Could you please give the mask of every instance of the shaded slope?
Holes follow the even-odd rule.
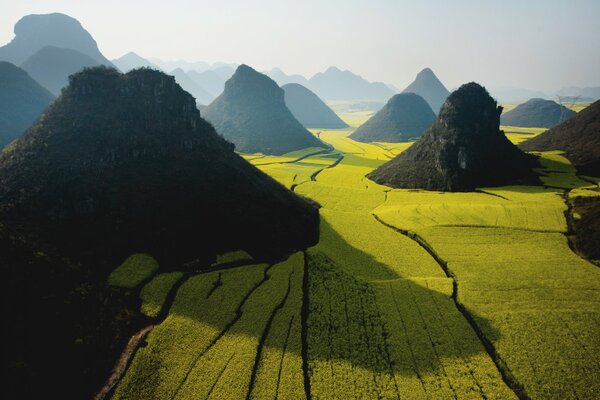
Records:
[[[71,253],[91,253],[127,255],[136,250],[146,250],[159,257],[179,258],[203,258],[227,249],[246,249],[255,255],[276,257],[315,242],[318,217],[315,209],[233,153],[233,146],[218,136],[210,125],[201,119],[192,97],[183,91],[172,78],[157,71],[142,69],[123,75],[111,69],[93,68],[72,76],[70,85],[49,109],[43,118],[6,152],[0,154],[0,215],[4,221],[37,232],[61,248],[68,247]],[[201,238],[197,234],[198,228],[209,234]]]
[[[350,137],[355,140],[363,142],[397,142],[406,141],[420,136],[435,121],[436,117],[428,103],[419,95],[412,93],[402,93],[394,96],[388,101],[386,105],[358,128]]]
[[[440,111],[440,108],[450,93],[433,72],[430,68],[426,68],[419,72],[414,81],[404,89],[402,93],[414,93],[419,95],[425,99],[436,114]]]
[[[538,98],[533,98],[509,111],[505,113],[501,116],[501,121],[502,125],[518,126],[525,127],[543,127],[550,128],[576,115],[576,112],[565,107],[551,100],[547,100]]]
[[[54,98],[52,94],[42,87],[23,70],[7,62],[0,62],[0,150],[11,141],[19,136],[34,123]]]
[[[339,118],[335,112],[328,107],[317,95],[302,85],[295,83],[289,83],[282,86],[284,92],[285,102],[287,107],[298,121],[306,128],[322,128],[335,129],[348,127],[348,125]]]
[[[600,176],[600,100],[596,102],[584,109],[575,116],[565,121],[551,129],[533,138],[521,143],[519,147],[526,151],[538,151],[561,150],[565,151],[566,156],[577,169],[580,174],[598,176]]]
[[[68,77],[86,67],[91,67],[101,65],[96,60],[86,55],[75,50],[55,47],[51,46],[46,46],[27,59],[20,67],[26,71],[38,82],[43,86],[52,92],[55,96],[59,95],[62,89],[68,85]]]
[[[523,153],[507,139],[499,128],[499,121],[501,110],[483,87],[475,83],[464,84],[449,96],[441,110],[438,119],[418,141],[398,156],[367,175],[371,179],[378,183],[399,188],[417,188],[447,191],[469,191],[478,187],[504,185],[518,182],[531,177],[532,158]]]
[[[27,15],[20,19],[14,27],[15,36],[11,42],[0,48],[0,60],[6,60],[18,65],[45,46],[52,46],[76,50],[94,59],[99,64],[113,66],[100,52],[94,39],[81,25],[76,19],[61,13],[53,13],[51,14]]]
[[[226,83],[224,92],[202,112],[203,116],[213,124],[218,133],[235,144],[237,151],[250,153],[261,152],[267,154],[281,154],[309,147],[325,147],[325,145],[304,128],[294,117],[285,104],[284,93],[273,80],[266,76],[245,65],[241,65]]]

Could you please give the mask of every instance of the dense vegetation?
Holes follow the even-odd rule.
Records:
[[[30,127],[46,108],[53,99],[52,94],[42,87],[24,71],[10,63],[6,62],[0,62],[0,150],[14,139],[20,136],[26,129]]]
[[[297,120],[306,128],[316,128],[335,129],[348,127],[349,126],[315,94],[305,87],[296,83],[290,83],[282,86],[286,105]]]
[[[224,92],[206,108],[202,111],[202,115],[214,126],[218,133],[235,144],[237,151],[250,153],[281,154],[309,147],[325,147],[325,145],[306,130],[294,117],[285,105],[284,92],[276,83],[266,76],[245,65],[240,65],[233,76],[226,82]]]
[[[142,69],[124,75],[112,69],[97,66],[72,76],[69,85],[36,124],[0,155],[0,203],[2,262],[3,277],[12,286],[2,302],[13,306],[5,321],[11,327],[7,341],[22,347],[5,359],[14,383],[7,391],[26,390],[26,396],[39,397],[53,391],[48,384],[59,385],[62,397],[85,398],[99,386],[124,343],[140,323],[139,305],[131,296],[132,289],[114,289],[106,285],[109,273],[132,253],[149,252],[158,262],[162,270],[191,269],[210,266],[216,255],[227,250],[244,249],[258,259],[274,260],[317,242],[318,215],[316,208],[292,193],[235,154],[232,145],[217,135],[211,125],[201,119],[193,98],[176,84],[173,78],[157,71]],[[108,281],[130,288],[140,286],[157,268],[139,271],[136,263],[126,262]],[[144,293],[145,300],[165,297],[156,286]],[[52,327],[39,339],[38,324]],[[63,360],[60,368],[51,368],[52,360]],[[154,315],[153,307],[145,307],[143,312]],[[25,385],[28,379],[36,385]]]
[[[586,175],[600,176],[600,101],[597,101],[580,112],[576,116],[565,121],[559,125],[536,137],[524,142],[519,145],[523,150],[530,151],[539,151],[560,150],[565,151],[566,156],[577,169],[579,173]]]
[[[532,157],[526,155],[510,142],[499,129],[501,109],[484,88],[475,83],[464,84],[449,96],[441,110],[438,119],[419,140],[407,150],[389,162],[370,173],[368,177],[378,183],[398,188],[419,188],[446,191],[469,191],[482,186],[494,186],[505,185],[532,178],[531,168],[534,164]]]
[[[505,125],[525,127],[540,127],[551,128],[568,119],[576,115],[575,111],[571,110],[566,107],[551,100],[533,98],[524,103],[520,104],[513,109],[501,115],[501,123]]]
[[[402,91],[405,93],[414,93],[419,95],[425,99],[435,114],[439,113],[441,107],[444,102],[450,93],[433,72],[430,68],[426,68],[418,73],[414,81]]]
[[[436,117],[427,102],[419,95],[412,93],[402,93],[392,97],[383,108],[376,113],[368,120],[358,128],[354,132],[350,137],[355,140],[362,142],[399,142],[406,141],[417,138],[432,125]]]

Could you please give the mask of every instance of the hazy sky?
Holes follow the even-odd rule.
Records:
[[[246,63],[261,70],[278,66],[288,73],[299,73],[308,77],[332,65],[351,70],[370,80],[386,81],[403,89],[423,67],[430,66],[450,90],[464,82],[474,80],[491,87],[510,86],[552,91],[564,86],[600,86],[600,0],[363,0],[262,0],[203,1],[195,0],[0,0],[0,45],[9,42],[13,36],[13,26],[24,14],[62,12],[78,19],[97,41],[101,51],[111,60],[133,50],[142,56],[194,61]]]

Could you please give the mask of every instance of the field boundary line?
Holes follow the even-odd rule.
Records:
[[[479,339],[488,354],[494,363],[504,382],[515,394],[521,400],[528,400],[530,399],[521,383],[516,379],[506,364],[499,356],[493,344],[484,334],[477,324],[474,318],[461,302],[457,299],[458,291],[458,282],[456,277],[453,272],[449,269],[447,262],[441,258],[429,243],[417,233],[401,229],[385,222],[376,215],[372,213],[371,215],[380,223],[385,226],[411,239],[421,246],[438,264],[442,269],[448,278],[453,279],[453,287],[452,298],[457,308],[467,321]]]

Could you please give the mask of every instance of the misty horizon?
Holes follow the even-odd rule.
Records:
[[[157,58],[164,61],[183,60],[190,62],[249,64],[261,72],[278,68],[289,75],[298,74],[308,78],[332,66],[355,73],[372,82],[383,82],[401,89],[408,85],[423,68],[430,67],[449,90],[474,80],[490,88],[522,88],[551,94],[563,88],[600,86],[600,25],[595,22],[595,16],[600,15],[600,3],[584,0],[562,4],[537,1],[524,3],[511,1],[501,3],[460,1],[449,4],[438,1],[418,3],[382,1],[368,4],[332,1],[324,4],[311,1],[298,4],[289,2],[261,1],[250,2],[232,1],[226,3],[173,1],[168,4],[132,2],[124,4],[113,1],[84,3],[66,0],[51,3],[36,1],[4,7],[0,20],[0,42],[3,46],[13,40],[13,25],[25,15],[59,12],[77,19],[95,39],[101,52],[112,61],[132,51],[147,59]]]

